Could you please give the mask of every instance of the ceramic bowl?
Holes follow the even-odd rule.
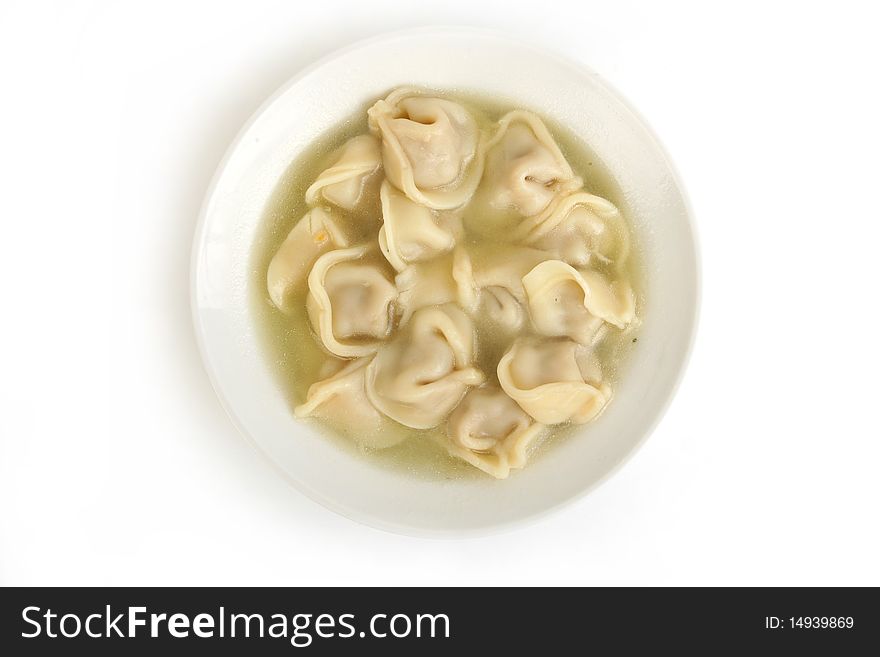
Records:
[[[195,236],[192,273],[192,306],[198,343],[213,386],[236,425],[294,486],[321,504],[356,521],[393,531],[421,535],[462,535],[502,527],[544,514],[586,493],[616,470],[646,439],[671,400],[686,363],[695,330],[698,301],[698,264],[694,234],[687,201],[670,160],[644,121],[616,92],[586,67],[503,35],[477,30],[432,28],[389,34],[354,45],[321,60],[289,81],[258,110],[231,145],[208,191]],[[618,182],[642,252],[645,275],[645,299],[638,345],[625,367],[611,404],[598,420],[550,448],[507,480],[498,481],[487,476],[438,479],[378,467],[370,458],[343,449],[294,415],[266,360],[252,316],[249,262],[265,207],[286,167],[321,134],[398,85],[415,85],[443,89],[480,91],[512,107],[533,109],[563,125],[592,149]]]

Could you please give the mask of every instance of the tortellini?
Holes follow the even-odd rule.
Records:
[[[517,301],[524,302],[526,297],[523,286],[523,277],[541,263],[552,257],[550,253],[527,247],[507,244],[498,244],[490,248],[483,246],[468,251],[474,283],[480,288],[495,287],[505,288]]]
[[[355,437],[363,445],[374,448],[388,448],[400,442],[406,437],[389,430],[389,420],[377,410],[367,399],[364,388],[364,376],[370,357],[340,362],[341,367],[330,376],[311,385],[308,391],[306,401],[293,410],[297,417],[316,417],[328,422],[348,436]]]
[[[519,339],[499,361],[497,373],[501,387],[522,409],[537,421],[547,424],[555,424],[569,421],[580,424],[590,421],[602,411],[611,396],[610,387],[601,382],[601,372],[590,351],[572,340]]]
[[[402,271],[410,264],[431,259],[453,249],[462,232],[461,216],[453,212],[432,210],[414,202],[386,181],[382,186],[380,193],[383,225],[379,232],[378,239],[381,250],[391,265],[398,271]]]
[[[516,110],[507,114],[499,121],[497,131],[487,147],[485,184],[488,188],[488,204],[496,210],[514,208],[524,217],[536,215],[544,211],[556,195],[578,189],[583,182],[573,171],[550,133],[540,118],[529,112]]]
[[[487,316],[500,329],[506,331],[517,331],[522,327],[525,317],[525,312],[521,303],[507,287],[492,285],[481,288],[479,300],[478,312]]]
[[[451,444],[448,448],[451,453],[497,478],[506,478],[512,468],[522,468],[526,462],[528,449],[544,429],[543,425],[534,422],[513,400],[497,387],[484,386],[470,390],[449,417],[447,429]]]
[[[534,328],[541,334],[551,336],[568,336],[584,344],[590,344],[594,335],[603,322],[608,322],[623,329],[632,320],[634,313],[634,298],[629,285],[623,281],[609,282],[600,273],[593,271],[580,271],[559,260],[547,260],[534,267],[522,280]]]
[[[410,265],[396,276],[395,281],[399,293],[398,304],[402,314],[401,323],[405,323],[413,313],[421,308],[449,303],[456,303],[465,310],[473,310],[479,299],[479,291],[473,275],[472,264],[468,253],[463,247],[457,247],[452,253],[426,262]]]
[[[299,220],[273,257],[268,267],[267,276],[267,287],[272,302],[281,310],[289,310],[288,299],[305,284],[311,268],[318,257],[330,250],[350,246],[350,241],[338,218],[325,209],[314,208]]]
[[[296,330],[288,334],[302,340],[303,359],[294,352],[288,360],[304,371],[323,358],[324,367],[309,376],[307,395],[294,406],[294,416],[318,420],[370,449],[388,449],[405,440],[438,441],[450,455],[499,480],[526,465],[537,444],[563,424],[589,422],[601,414],[611,398],[616,354],[635,343],[637,296],[631,285],[629,226],[615,203],[590,193],[539,116],[516,109],[493,119],[490,113],[434,92],[405,87],[374,103],[366,113],[369,132],[350,138],[328,156],[332,164],[310,181],[301,201],[308,207],[272,258],[265,276],[270,298]]]
[[[379,140],[371,135],[361,135],[351,139],[345,143],[336,162],[322,173],[306,191],[304,200],[311,205],[327,202],[349,211],[354,210],[363,197],[368,180],[382,165]]]
[[[450,209],[460,207],[468,202],[481,178],[483,170],[483,157],[480,131],[474,118],[464,107],[453,101],[424,94],[414,88],[402,88],[391,93],[386,99],[378,101],[368,110],[368,119],[371,132],[381,137],[383,162],[387,179],[416,203],[432,209]]]
[[[389,417],[406,426],[418,429],[427,429],[439,425],[459,402],[469,387],[481,384],[486,376],[473,363],[475,344],[474,331],[470,318],[455,305],[427,307],[417,311],[395,339],[381,347],[366,370],[366,393],[373,405]]]
[[[309,294],[307,300],[307,309],[313,327],[328,352],[341,357],[359,357],[374,353],[378,348],[379,343],[390,335],[394,320],[394,301],[397,296],[397,290],[389,274],[375,255],[370,259],[371,250],[364,246],[328,252],[317,260],[309,276]]]
[[[560,197],[540,214],[523,220],[514,233],[514,239],[521,243],[555,253],[558,258],[575,267],[582,267],[593,264],[610,265],[623,263],[629,254],[629,237],[622,217],[616,206],[604,198],[584,192],[579,192]]]

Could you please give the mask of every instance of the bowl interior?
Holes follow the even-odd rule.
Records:
[[[438,534],[487,529],[541,514],[589,490],[622,463],[647,436],[671,398],[686,361],[694,329],[698,290],[696,252],[686,201],[668,159],[640,118],[593,73],[548,53],[495,34],[461,29],[432,29],[393,34],[359,44],[327,58],[294,78],[263,106],[239,135],[220,167],[204,204],[194,247],[193,274],[193,309],[197,336],[213,385],[239,428],[301,490],[324,505],[361,522],[404,533]],[[532,108],[564,126],[591,147],[615,178],[642,250],[645,300],[639,343],[629,360],[611,404],[599,419],[547,451],[522,471],[501,482],[488,477],[436,480],[378,467],[368,458],[355,457],[295,417],[266,362],[251,315],[248,265],[264,209],[285,169],[315,138],[393,87],[405,84],[484,93],[512,107]]]

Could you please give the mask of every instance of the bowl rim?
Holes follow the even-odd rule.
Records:
[[[702,257],[698,232],[690,199],[679,172],[663,143],[647,120],[618,89],[587,65],[543,45],[499,29],[458,25],[412,27],[382,32],[353,42],[326,54],[296,72],[258,106],[241,127],[224,152],[210,180],[199,210],[193,234],[189,271],[189,291],[192,328],[202,364],[221,406],[239,433],[276,472],[296,490],[323,507],[363,526],[409,537],[441,539],[473,538],[507,532],[530,525],[582,499],[612,477],[638,453],[665,416],[678,392],[692,358],[699,326],[702,303]],[[592,482],[567,497],[536,511],[517,517],[475,527],[431,529],[390,521],[381,517],[357,512],[337,502],[288,473],[256,440],[247,429],[220,385],[219,378],[209,356],[198,298],[198,276],[199,258],[206,235],[209,211],[228,164],[252,128],[276,102],[303,79],[327,64],[352,52],[384,42],[426,35],[437,36],[468,36],[491,39],[530,50],[541,56],[594,78],[615,97],[643,131],[661,157],[680,196],[694,260],[694,304],[686,325],[689,335],[672,384],[667,388],[652,420],[626,454]]]

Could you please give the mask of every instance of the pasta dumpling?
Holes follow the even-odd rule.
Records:
[[[387,448],[399,443],[406,437],[399,432],[389,431],[389,420],[376,410],[366,397],[364,386],[364,376],[371,357],[364,357],[341,363],[342,367],[328,377],[313,384],[309,388],[305,402],[295,407],[294,414],[299,418],[310,417],[319,418],[331,424],[338,430],[365,446],[373,448]]]
[[[432,210],[414,202],[387,182],[382,185],[380,193],[383,224],[378,236],[379,246],[386,258],[397,271],[403,271],[409,264],[430,259],[449,251],[454,247],[462,231],[461,216],[449,211]]]
[[[547,260],[538,265],[522,278],[522,282],[528,301],[529,312],[535,331],[548,336],[567,336],[583,344],[589,344],[604,321],[623,329],[634,317],[634,300],[631,288],[624,281],[610,282],[600,273],[593,271],[579,271],[559,260]]]
[[[288,300],[294,293],[304,288],[310,269],[319,256],[331,250],[350,246],[350,240],[339,219],[330,211],[320,208],[313,208],[299,220],[270,261],[267,273],[267,286],[270,297],[275,306],[284,311],[289,311]]]
[[[426,262],[410,265],[396,276],[395,281],[398,291],[398,305],[402,312],[401,323],[406,323],[411,315],[421,308],[449,303],[455,303],[467,310],[473,310],[478,300],[478,290],[473,276],[472,265],[469,255],[465,249],[459,246],[451,253]]]
[[[514,209],[521,215],[527,217],[539,214],[544,211],[556,195],[576,190],[582,186],[582,179],[575,174],[541,119],[529,112],[516,110],[505,115],[498,123],[497,132],[487,145],[486,168],[483,184],[486,188],[488,205],[495,210]]]
[[[315,161],[297,160],[267,215],[272,223],[299,219],[275,253],[258,252],[256,262],[270,264],[264,274],[272,304],[258,306],[255,315],[265,311],[273,362],[285,368],[283,380],[297,417],[313,419],[369,448],[386,448],[408,439],[440,444],[449,454],[500,480],[524,465],[537,441],[562,433],[557,424],[586,423],[602,412],[611,398],[611,377],[624,372],[617,360],[647,345],[634,339],[640,323],[636,316],[638,251],[631,249],[629,225],[613,202],[585,191],[581,170],[569,164],[585,162],[593,156],[576,141],[558,141],[538,115],[512,107],[498,111],[496,104],[403,86],[368,106],[366,128],[354,137],[351,128],[363,124],[363,112],[348,119],[336,134],[329,134],[306,153]],[[596,182],[616,177],[589,162]],[[256,240],[271,249],[276,240]],[[321,152],[322,143],[339,147]]]
[[[515,331],[521,328],[524,322],[525,315],[522,305],[508,288],[501,286],[488,286],[480,289],[478,311],[493,322],[497,326],[508,332]]]
[[[527,450],[544,429],[543,425],[536,423],[509,397],[501,390],[493,386],[484,386],[470,390],[449,417],[447,425],[447,434],[451,442],[447,447],[449,452],[491,475],[500,479],[506,478],[512,468],[523,468],[527,459]]]
[[[469,387],[483,383],[484,375],[474,364],[474,331],[470,318],[453,303],[421,309],[416,312],[395,339],[382,346],[367,368],[365,386],[367,397],[378,410],[400,423],[416,429],[427,429],[439,425],[459,402]]]
[[[585,423],[596,417],[610,399],[611,389],[601,381],[601,372],[591,351],[571,340],[545,340],[521,338],[515,342],[498,363],[497,374],[501,387],[521,408],[537,421],[546,424],[554,424],[569,421],[576,423]]]
[[[424,94],[414,88],[401,88],[391,93],[386,99],[377,101],[368,111],[368,122],[372,133],[381,137],[383,165],[387,179],[416,203],[432,209],[450,209],[460,207],[469,201],[482,176],[483,162],[480,132],[474,119],[464,107],[452,101]]]
[[[470,247],[469,256],[472,262],[473,281],[479,288],[494,287],[506,288],[513,297],[521,302],[525,301],[525,294],[522,283],[523,276],[553,255],[547,252],[523,246],[508,244],[497,244],[493,248],[479,247]]]
[[[379,140],[374,135],[361,135],[348,140],[340,150],[340,154],[334,164],[320,174],[305,193],[305,200],[310,205],[316,205],[327,202],[349,211],[354,210],[361,201],[368,181],[382,165]]]
[[[523,220],[514,232],[514,239],[519,242],[555,253],[560,260],[577,267],[592,265],[621,265],[627,258],[629,251],[629,239],[621,214],[615,205],[606,199],[584,192],[578,192],[558,198],[541,214]]]
[[[398,293],[387,265],[374,251],[365,246],[327,252],[316,261],[309,276],[309,293],[307,299],[307,311],[313,327],[327,351],[337,356],[345,358],[361,357],[376,352],[380,342],[390,336],[394,320],[394,303]]]

